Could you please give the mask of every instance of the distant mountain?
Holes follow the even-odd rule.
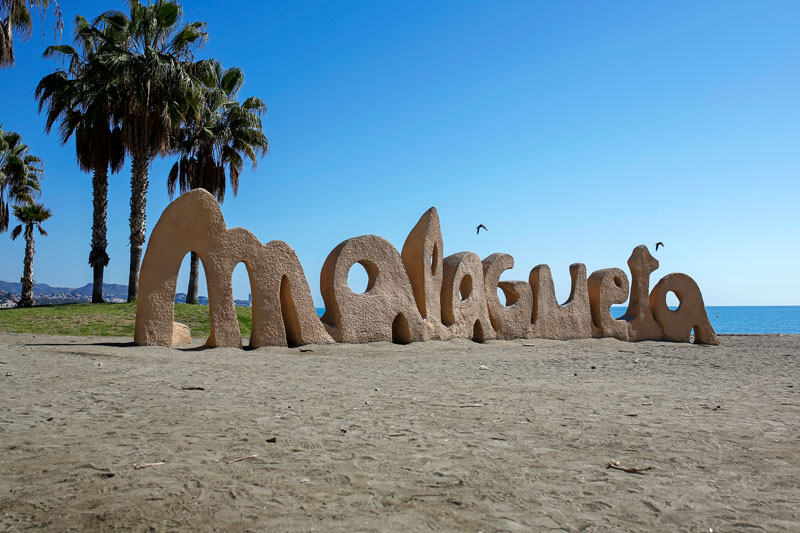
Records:
[[[71,295],[77,297],[86,297],[91,298],[93,288],[93,284],[89,283],[82,287],[77,288],[59,287],[55,287],[42,283],[34,283],[33,296]],[[107,284],[103,283],[103,296],[125,299],[127,298],[127,286],[119,284]],[[0,280],[0,290],[12,294],[21,294],[21,282],[9,282]]]
[[[186,303],[186,293],[176,293],[175,299],[175,303]],[[207,296],[201,296],[199,294],[197,298],[200,305],[208,305],[208,300]]]
[[[250,307],[251,304],[249,300],[238,299],[234,300],[234,305],[238,307]],[[175,299],[175,303],[186,303],[186,293],[176,293]],[[197,297],[199,305],[208,305],[209,303],[208,297],[200,295]]]
[[[0,280],[0,290],[10,293],[15,294],[21,293],[21,282],[8,282]],[[36,283],[34,286],[34,295],[38,294],[37,290],[41,289],[49,293],[55,290],[59,290],[61,292],[66,291],[72,289],[67,289],[50,287],[49,285]]]
[[[82,287],[77,288],[55,287],[42,283],[35,283],[33,291],[36,303],[40,305],[55,303],[89,302],[92,296],[93,284],[89,283]],[[127,285],[103,283],[103,294],[105,301],[127,301]],[[15,295],[14,301],[18,300],[21,292],[21,282],[13,283],[0,280],[0,300],[6,300]],[[176,293],[175,303],[185,303],[186,293]],[[236,306],[246,307],[250,305],[249,300],[233,300]],[[198,302],[202,305],[208,305],[208,296],[198,296]]]
[[[128,291],[127,285],[115,284],[111,284],[103,283],[103,292],[104,296],[127,299]],[[73,288],[71,293],[85,295],[91,297],[93,289],[93,283],[89,283],[82,287],[74,289]]]

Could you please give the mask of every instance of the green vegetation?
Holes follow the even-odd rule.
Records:
[[[82,16],[75,17],[74,46],[60,45],[48,47],[43,56],[59,59],[64,66],[42,78],[35,91],[40,111],[46,110],[45,131],[50,132],[56,125],[63,145],[74,137],[79,168],[93,174],[93,211],[92,244],[89,261],[93,269],[93,302],[102,303],[103,269],[108,265],[107,242],[108,171],[115,172],[121,169],[126,152],[131,159],[130,264],[128,287],[128,302],[136,300],[145,235],[146,207],[150,165],[155,157],[173,155],[179,158],[170,175],[168,186],[171,196],[178,184],[182,192],[196,188],[207,188],[221,203],[224,199],[226,174],[235,195],[245,159],[255,167],[258,158],[267,152],[269,142],[262,131],[261,116],[267,108],[260,99],[252,97],[238,103],[238,92],[245,79],[240,68],[225,69],[214,59],[195,61],[195,54],[208,38],[205,22],[182,23],[183,9],[177,0],[158,0],[144,4],[139,0],[128,0],[129,14],[116,10],[105,11],[90,22]],[[199,258],[193,252],[187,303],[196,303]],[[45,9],[51,0],[27,0]],[[23,0],[0,0],[0,7],[9,1],[24,5]]]
[[[32,20],[31,11],[35,8],[39,8],[42,12],[42,19],[52,4],[56,20],[55,25],[55,33],[59,35],[64,23],[58,3],[54,0],[0,0],[0,69],[13,66],[15,62],[13,44],[15,36],[24,40],[30,38],[32,31]]]
[[[43,172],[41,159],[31,154],[28,146],[23,143],[20,134],[13,132],[5,132],[0,126],[0,232],[8,231],[9,224],[9,206],[13,207],[14,214],[21,224],[15,227],[10,236],[14,240],[24,233],[26,244],[22,282],[22,297],[18,305],[26,307],[33,305],[32,293],[34,282],[33,274],[34,244],[34,227],[43,236],[48,235],[41,225],[52,216],[51,211],[42,205],[34,202],[34,196],[41,193],[40,182]]]
[[[222,203],[228,181],[235,196],[242,170],[247,161],[255,168],[259,157],[266,155],[270,144],[262,131],[261,116],[267,111],[264,102],[255,96],[239,101],[238,92],[244,82],[244,73],[237,67],[225,69],[218,60],[194,58],[208,38],[205,22],[183,23],[183,11],[179,0],[126,0],[128,12],[110,9],[90,20],[78,15],[75,19],[74,46],[63,44],[49,46],[42,56],[59,60],[61,65],[42,78],[34,92],[40,112],[46,112],[45,132],[57,130],[62,145],[73,139],[79,169],[92,173],[93,216],[90,261],[93,271],[93,303],[102,303],[104,270],[109,262],[107,247],[108,174],[121,171],[127,154],[131,161],[130,261],[128,302],[136,301],[145,233],[145,217],[149,167],[155,157],[177,156],[167,183],[170,198],[178,188],[181,193],[200,187],[209,191]],[[34,228],[46,235],[41,225],[51,213],[32,199],[41,192],[42,161],[31,153],[19,134],[0,129],[0,234],[8,230],[10,206],[21,223],[12,233],[12,239],[24,234],[27,241],[20,307],[33,306]],[[132,336],[136,306],[105,305],[93,310],[86,305],[75,304],[0,312],[0,331],[37,333]],[[63,29],[63,18],[57,0],[0,0],[0,69],[14,65],[13,39],[31,37],[31,9],[46,13],[49,7],[55,16],[57,33]],[[176,305],[176,320],[187,323],[198,338],[209,334],[208,308]],[[193,251],[187,303],[196,303],[200,260]],[[249,335],[251,324],[250,309],[237,309],[243,336]]]
[[[100,42],[96,32],[83,17],[77,16],[75,22],[75,41],[77,48],[67,45],[49,46],[44,53],[44,57],[59,58],[70,66],[68,70],[59,69],[44,77],[38,84],[34,94],[39,104],[39,111],[46,109],[45,130],[48,134],[57,123],[61,143],[66,144],[70,137],[74,137],[76,158],[80,170],[93,173],[92,186],[93,208],[92,236],[89,263],[93,269],[93,303],[103,303],[102,290],[104,269],[109,263],[107,235],[108,177],[109,166],[113,174],[123,168],[125,151],[119,126],[114,123],[113,106],[123,98],[119,88],[103,81],[110,75],[101,62],[95,60]]]
[[[194,52],[206,41],[205,23],[195,21],[181,26],[182,10],[180,4],[172,0],[160,0],[146,5],[137,0],[129,0],[130,14],[112,10],[103,13],[95,21],[95,35],[100,39],[92,63],[107,74],[93,79],[93,87],[115,86],[119,93],[125,95],[112,109],[112,116],[119,124],[123,144],[132,161],[130,217],[130,268],[128,286],[128,302],[135,301],[138,290],[138,281],[145,238],[146,197],[149,184],[148,171],[155,156],[168,154],[174,132],[184,120],[202,105],[201,82],[190,73]]]
[[[0,124],[0,233],[7,231],[10,219],[9,212],[9,205],[23,205],[33,203],[33,198],[41,192],[40,182],[43,172],[41,159],[31,154],[29,147],[22,142],[21,134],[10,131],[4,131]]]
[[[47,232],[43,229],[42,224],[52,216],[52,212],[41,204],[32,203],[24,206],[13,205],[15,217],[21,222],[12,230],[11,237],[14,241],[24,232],[26,244],[22,282],[22,290],[21,299],[18,304],[21,307],[31,307],[33,303],[33,289],[34,285],[33,266],[35,250],[34,237],[34,228],[38,229],[40,235],[47,236]]]
[[[172,151],[181,157],[171,169],[168,180],[168,191],[171,199],[178,184],[182,193],[197,188],[204,188],[213,194],[221,205],[224,200],[226,189],[226,171],[234,194],[236,195],[245,158],[251,162],[254,169],[257,165],[257,156],[263,156],[269,148],[268,138],[262,132],[261,115],[267,110],[263,101],[255,97],[246,98],[241,105],[237,100],[237,94],[244,81],[244,74],[238,67],[224,69],[218,61],[212,59],[198,62],[193,67],[199,72],[204,73],[203,105],[196,116],[188,117],[174,135]],[[186,303],[197,304],[200,259],[193,251],[191,255],[189,285],[187,292]]]
[[[124,304],[69,304],[26,308],[0,309],[0,332],[63,335],[133,337],[136,308],[136,303]],[[182,304],[175,304],[175,321],[183,323],[190,327],[192,336],[196,338],[205,338],[210,334],[209,308],[205,306]],[[249,337],[252,325],[251,307],[236,307],[242,337]]]

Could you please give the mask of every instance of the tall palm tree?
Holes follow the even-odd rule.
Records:
[[[68,45],[50,46],[45,51],[43,56],[59,58],[68,65],[68,69],[59,69],[41,79],[35,91],[40,113],[46,106],[46,120],[45,129],[49,133],[54,125],[58,122],[61,143],[66,144],[70,137],[75,137],[75,150],[79,166],[82,170],[93,173],[92,185],[93,203],[92,236],[89,263],[93,269],[93,303],[103,303],[103,290],[104,270],[110,260],[107,251],[108,168],[114,173],[120,171],[124,162],[124,149],[121,132],[113,117],[114,107],[121,99],[118,86],[111,82],[108,70],[97,50],[102,42],[85,18],[79,15],[75,20],[75,43],[78,49]]]
[[[244,75],[239,68],[224,69],[218,61],[212,59],[199,63],[197,67],[206,83],[202,107],[199,114],[187,121],[176,133],[173,143],[173,152],[181,156],[170,171],[167,185],[170,198],[174,196],[176,184],[182,193],[195,188],[204,188],[213,194],[221,204],[224,200],[226,189],[226,173],[234,194],[238,191],[239,179],[245,158],[249,159],[254,169],[257,165],[257,157],[266,153],[269,147],[268,140],[262,131],[261,115],[267,110],[263,101],[254,97],[247,98],[241,104],[236,100],[238,92],[244,81]],[[199,273],[199,257],[192,251],[191,256],[189,285],[187,291],[186,303],[197,304]]]
[[[15,31],[24,39],[28,39],[32,32],[32,22],[31,11],[34,7],[42,9],[42,19],[52,3],[56,19],[55,24],[55,30],[58,35],[63,27],[63,20],[58,3],[54,0],[0,0],[0,68],[12,67],[15,61],[14,57],[13,40]]]
[[[33,197],[40,192],[40,179],[43,172],[41,159],[31,154],[28,146],[23,143],[21,135],[15,132],[4,131],[0,125],[0,232],[8,231],[9,221],[9,205],[14,204],[18,205],[33,202]]]
[[[200,81],[187,70],[193,59],[193,50],[205,43],[205,23],[193,22],[180,26],[182,9],[175,0],[158,0],[152,4],[144,5],[138,0],[128,0],[129,15],[118,11],[108,11],[93,21],[103,42],[101,46],[104,62],[124,98],[121,99],[115,113],[120,125],[123,142],[132,160],[130,230],[130,265],[128,291],[128,301],[135,301],[138,291],[138,279],[145,237],[146,207],[149,165],[156,155],[166,155],[174,129],[188,116],[198,111],[200,103]]]
[[[29,307],[33,305],[33,288],[34,284],[33,271],[33,266],[35,250],[34,243],[34,226],[43,237],[47,235],[41,224],[52,216],[52,212],[41,204],[31,203],[20,206],[14,205],[14,215],[21,223],[12,230],[11,237],[14,241],[24,231],[26,244],[23,275],[21,279],[22,287],[21,299],[18,303],[18,307]]]

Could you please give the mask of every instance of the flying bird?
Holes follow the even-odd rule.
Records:
[[[660,242],[660,241],[655,244],[655,249],[656,251],[660,248],[658,247],[664,247],[664,246],[663,242]]]
[[[480,230],[483,229],[487,231],[489,230],[483,224],[479,224],[476,229],[477,229],[477,232],[475,233],[479,234]]]

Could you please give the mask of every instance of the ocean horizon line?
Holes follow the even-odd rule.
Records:
[[[705,306],[708,317],[716,333],[721,334],[800,334],[800,305],[791,305],[765,306]],[[613,318],[620,318],[627,309],[627,305],[612,305],[611,310]],[[319,316],[324,315],[325,307],[316,307],[316,311]],[[670,310],[675,310],[679,306],[669,306]]]

